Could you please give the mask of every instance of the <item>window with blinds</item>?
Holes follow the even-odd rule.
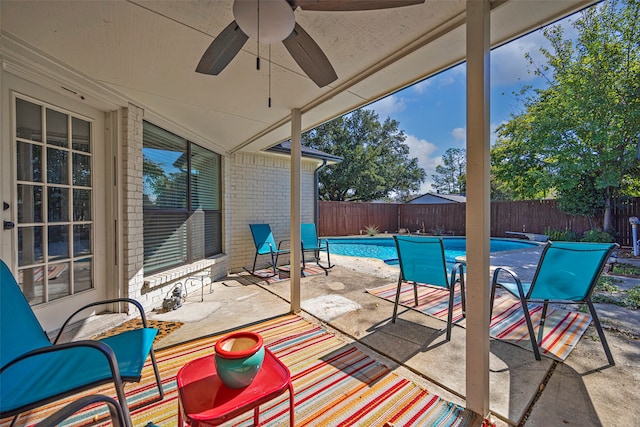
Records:
[[[221,156],[150,123],[144,121],[143,130],[143,202],[144,224],[144,273],[149,274],[222,253],[221,172]]]

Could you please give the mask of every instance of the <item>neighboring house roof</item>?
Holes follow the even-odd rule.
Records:
[[[343,158],[339,156],[332,155],[316,149],[304,146],[301,146],[301,156],[303,157],[323,160],[327,160],[327,164],[332,164],[342,162]],[[266,150],[267,152],[271,152],[289,155],[291,154],[291,141],[289,140],[276,145]]]
[[[457,194],[447,194],[431,193],[427,193],[416,197],[408,201],[407,203],[411,204],[415,204],[446,203],[466,203],[466,196]]]

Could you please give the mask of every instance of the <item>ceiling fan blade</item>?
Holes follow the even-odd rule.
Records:
[[[392,8],[420,4],[424,3],[425,0],[287,0],[293,9],[299,7],[303,10],[322,11],[352,11],[371,10]]]
[[[201,59],[195,71],[203,74],[218,75],[224,69],[240,50],[249,38],[240,28],[235,21],[230,24],[218,35],[207,49]]]
[[[293,31],[287,38],[283,40],[283,43],[296,62],[309,77],[320,87],[324,87],[337,79],[336,73],[328,59],[321,49],[308,33],[301,28],[299,24],[296,23]]]

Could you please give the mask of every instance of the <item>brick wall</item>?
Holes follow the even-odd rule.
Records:
[[[230,267],[232,272],[241,271],[243,266],[251,266],[255,252],[255,248],[249,227],[251,223],[270,223],[276,241],[289,239],[290,205],[290,159],[285,157],[254,154],[236,153],[227,158],[229,165],[228,176],[228,191],[226,215],[227,233],[228,237],[226,252],[231,256]],[[301,189],[301,222],[314,222],[314,171],[317,166],[316,162],[303,159],[302,164]]]
[[[123,265],[125,289],[124,294],[141,302],[147,311],[162,306],[162,301],[178,282],[189,285],[188,294],[199,291],[200,282],[184,280],[198,271],[209,270],[213,280],[223,277],[229,272],[236,272],[252,263],[255,250],[248,223],[270,223],[277,241],[289,238],[290,196],[290,161],[288,157],[270,155],[237,153],[223,158],[224,206],[223,230],[224,248],[223,255],[145,277],[143,266],[143,242],[142,169],[143,127],[144,110],[131,104],[123,112],[123,212]],[[314,222],[314,171],[317,166],[316,162],[303,159],[301,185],[301,222]]]
[[[142,295],[143,279],[143,223],[142,180],[143,167],[142,154],[142,127],[144,110],[130,103],[128,108],[123,109],[122,131],[123,151],[123,217],[122,221],[123,227],[123,267],[125,288],[123,296],[138,300],[147,308],[149,304]]]
[[[143,190],[143,128],[144,110],[130,103],[129,108],[123,109],[123,151],[123,220],[123,245],[124,296],[133,298],[140,302],[146,310],[150,310],[161,307],[163,299],[167,296],[178,282],[187,288],[188,293],[199,292],[200,280],[186,280],[190,276],[201,271],[209,271],[212,279],[224,277],[228,269],[228,255],[223,255],[210,259],[203,260],[156,274],[145,276],[143,265],[144,261],[143,212],[142,194]],[[209,284],[211,279],[206,279],[205,283]]]

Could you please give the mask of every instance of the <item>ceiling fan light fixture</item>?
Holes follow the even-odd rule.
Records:
[[[256,68],[260,70],[260,43],[270,44],[281,42],[304,73],[320,88],[325,87],[339,78],[329,60],[315,40],[295,21],[294,9],[325,11],[350,11],[383,9],[422,4],[426,0],[234,0],[233,8],[234,20],[214,39],[205,52],[196,68],[196,72],[211,75],[218,75],[241,50],[249,38],[257,40]]]
[[[294,28],[295,22],[294,11],[286,0],[235,0],[233,6],[233,13],[236,22],[242,31],[252,39],[258,40],[262,43],[271,44],[280,42],[290,35]]]

